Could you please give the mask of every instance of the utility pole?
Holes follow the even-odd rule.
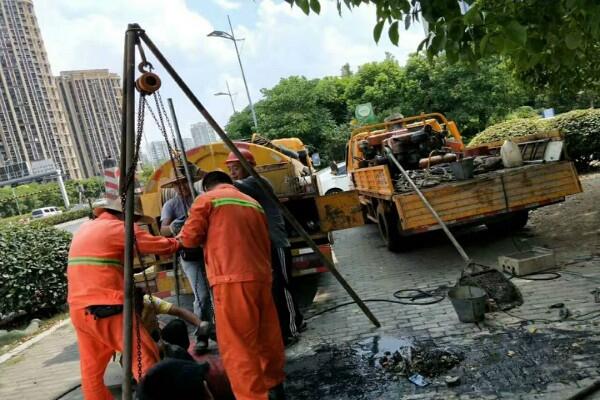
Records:
[[[56,172],[57,176],[57,180],[59,187],[63,200],[66,211],[70,208],[70,203],[66,189],[64,183],[62,176],[61,170],[57,168]]]
[[[20,205],[19,204],[18,199],[16,195],[15,189],[16,188],[12,187],[12,192],[14,200],[16,204],[18,215],[21,215]]]
[[[258,131],[258,126],[257,119],[253,103],[251,98],[246,79],[237,44],[238,39],[236,39],[232,26],[231,21],[229,15],[227,16],[230,29],[230,33],[222,31],[214,31],[208,34],[209,37],[219,37],[231,40],[234,44],[244,84],[247,95],[255,129]]]

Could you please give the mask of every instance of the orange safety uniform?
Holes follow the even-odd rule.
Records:
[[[123,351],[123,313],[97,319],[85,309],[93,305],[122,305],[124,301],[124,280],[123,266],[125,238],[124,222],[108,212],[103,212],[94,220],[85,222],[74,236],[69,250],[67,274],[68,282],[68,300],[71,320],[77,334],[79,349],[82,387],[85,400],[97,400],[114,398],[104,384],[104,372],[113,353]],[[171,254],[177,251],[179,244],[175,239],[154,236],[135,225],[136,239],[140,252],[146,254]],[[143,327],[140,331],[141,339],[142,374],[159,360],[159,349]],[[137,379],[137,365],[135,351],[137,344],[134,321],[133,347],[134,351],[133,374]]]
[[[252,198],[243,194],[232,185],[220,183],[212,190],[198,197],[192,206],[189,216],[179,236],[184,247],[204,246],[205,261],[208,280],[213,290],[217,335],[222,361],[237,400],[267,400],[269,390],[284,381],[285,375],[283,370],[285,359],[283,344],[276,311],[271,292],[272,274],[271,270],[270,243],[266,218],[260,205]]]

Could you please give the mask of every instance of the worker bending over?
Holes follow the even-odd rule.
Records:
[[[252,198],[243,194],[232,185],[231,177],[221,171],[211,171],[203,178],[203,187],[206,193],[197,198],[179,237],[184,247],[204,246],[208,280],[213,290],[217,337],[223,364],[237,400],[263,400],[284,398],[283,389],[285,355],[275,307],[271,293],[272,275],[270,264],[270,243],[266,218],[262,207]]]
[[[271,242],[271,263],[273,275],[273,281],[272,292],[277,309],[282,335],[285,345],[296,343],[300,331],[304,324],[302,315],[300,311],[292,289],[291,280],[292,256],[284,219],[278,206],[261,188],[257,180],[244,169],[236,155],[231,151],[226,160],[231,176],[235,180],[234,184],[240,191],[256,200],[264,210],[268,221],[269,235]],[[249,150],[241,148],[239,150],[247,161],[252,165],[256,165],[255,159]],[[271,189],[270,184],[265,178],[260,179]]]
[[[84,223],[73,237],[69,251],[67,272],[68,286],[68,301],[71,320],[77,335],[79,349],[82,387],[85,400],[101,400],[114,398],[104,384],[104,371],[114,351],[123,352],[123,333],[124,273],[123,268],[125,240],[125,230],[120,202],[108,202],[94,209],[95,219]],[[166,255],[175,253],[179,247],[177,240],[152,235],[134,224],[137,245],[141,254],[153,254]],[[140,329],[142,375],[158,360],[159,356],[156,344],[144,329]],[[132,337],[132,348],[137,349],[137,334]],[[136,207],[136,221],[142,217],[140,207]],[[133,377],[137,377],[137,363],[133,362]]]

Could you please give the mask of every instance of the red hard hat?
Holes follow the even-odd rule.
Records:
[[[253,155],[252,154],[249,150],[241,148],[237,149],[252,166],[256,165],[256,162]],[[239,160],[237,156],[232,152],[230,152],[225,162],[227,164],[235,162],[239,162]]]

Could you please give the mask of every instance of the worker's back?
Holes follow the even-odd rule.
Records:
[[[68,279],[68,302],[71,307],[82,308],[87,306],[100,304],[104,305],[123,304],[123,272],[122,268],[124,241],[124,226],[123,222],[111,214],[104,212],[99,217],[92,221],[85,222],[74,236],[70,247],[67,273]]]
[[[271,282],[272,278],[270,263],[270,243],[267,222],[262,208],[255,200],[228,184],[221,184],[212,190],[198,197],[193,205],[187,222],[181,234],[184,246],[189,247],[204,244],[208,278],[211,285],[223,283],[252,281]]]

